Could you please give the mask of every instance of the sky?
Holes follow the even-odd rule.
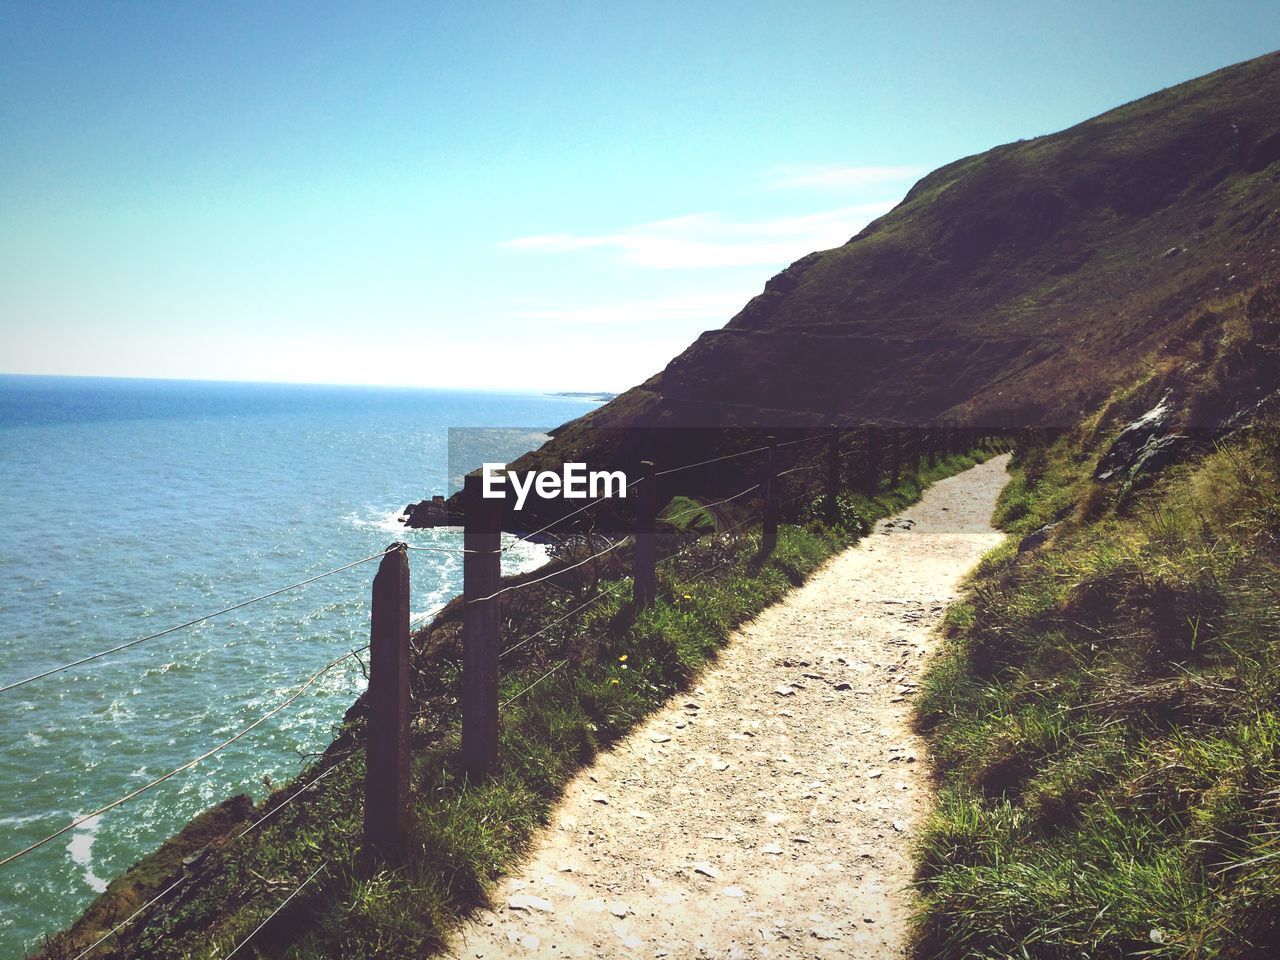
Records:
[[[1273,1],[1079,0],[1072,2],[580,2],[144,2],[0,0],[0,372],[551,390],[622,390],[654,374],[705,330],[722,326],[778,271],[810,251],[840,245],[893,205],[929,169],[1008,141],[1053,132],[1150,92],[1280,47],[1280,12]]]

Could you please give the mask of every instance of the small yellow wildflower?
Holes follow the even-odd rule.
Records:
[[[619,661],[622,662],[626,662],[628,658],[628,654],[624,654],[619,656]]]

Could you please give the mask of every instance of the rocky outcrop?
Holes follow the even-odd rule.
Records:
[[[409,528],[428,528],[461,524],[461,518],[454,516],[446,499],[442,496],[436,495],[429,499],[407,505],[400,520]]]
[[[1185,458],[1210,435],[1205,431],[1196,431],[1197,436],[1179,430],[1176,425],[1183,418],[1170,394],[1166,393],[1157,405],[1124,427],[1094,469],[1094,479],[1103,482],[1121,482],[1124,493],[1147,483],[1167,467]]]
[[[1136,465],[1152,452],[1148,446],[1159,440],[1168,429],[1173,413],[1170,395],[1166,394],[1157,405],[1123,428],[1094,470],[1094,479],[1105,482],[1122,477],[1128,478]]]

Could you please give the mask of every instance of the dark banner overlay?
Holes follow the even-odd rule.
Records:
[[[616,538],[646,531],[707,533],[748,524],[761,513],[767,493],[785,522],[848,518],[856,512],[856,499],[888,490],[945,458],[969,450],[1006,448],[1015,436],[998,426],[939,424],[924,427],[884,426],[840,427],[712,427],[582,428],[555,446],[573,459],[554,457],[542,449],[550,434],[538,428],[450,428],[448,440],[448,490],[411,507],[409,523],[413,527],[458,526],[465,524],[463,483],[476,484],[480,498],[500,501],[497,507],[474,511],[473,530],[500,524],[502,530],[550,543],[571,538]]]

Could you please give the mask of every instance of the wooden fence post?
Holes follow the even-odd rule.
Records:
[[[777,465],[776,452],[776,438],[768,435],[767,440],[768,447],[763,482],[762,538],[761,553],[765,557],[773,552],[777,542],[778,512],[775,498]]]
[[[480,778],[488,773],[497,759],[498,737],[498,665],[500,646],[500,597],[493,596],[500,587],[501,527],[504,499],[483,497],[482,477],[470,475],[464,478],[463,502],[464,506],[463,613],[463,650],[461,750],[464,768],[470,778]]]
[[[879,429],[869,426],[864,429],[864,467],[862,485],[866,496],[873,496],[877,493],[879,486],[879,476],[881,455]]]
[[[633,595],[635,609],[640,610],[651,605],[656,597],[656,572],[655,539],[657,508],[656,470],[653,461],[644,460],[640,464],[640,475],[637,487],[636,524],[634,534],[634,586]]]
[[[394,543],[382,559],[372,585],[369,679],[367,697],[369,711],[366,738],[366,768],[364,818],[364,839],[368,852],[390,858],[403,848],[410,822],[410,742],[409,627],[410,609],[409,564],[406,544]]]
[[[838,494],[840,485],[839,432],[837,428],[831,427],[829,434],[826,486],[825,519],[827,524],[833,526],[837,524],[839,520]]]
[[[909,429],[908,434],[910,439],[911,467],[911,471],[913,475],[918,475],[921,469],[921,460],[923,436],[923,430],[918,427]]]

